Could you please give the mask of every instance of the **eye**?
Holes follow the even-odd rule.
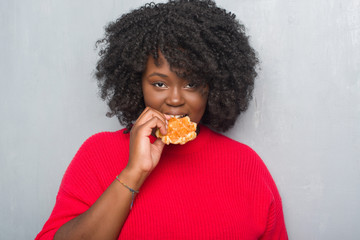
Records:
[[[197,85],[193,83],[189,83],[184,87],[187,88],[196,88],[197,86]]]
[[[160,88],[166,88],[166,87],[165,83],[161,82],[156,82],[152,84],[154,86]]]

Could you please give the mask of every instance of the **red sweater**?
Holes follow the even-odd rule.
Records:
[[[173,145],[165,146],[160,162],[145,182],[137,195],[132,209],[121,231],[119,239],[252,239],[287,239],[287,234],[284,222],[281,200],[275,184],[271,176],[263,162],[255,152],[247,146],[212,131],[201,124],[201,131],[196,139],[184,145]],[[68,221],[86,211],[99,197],[127,164],[129,149],[129,134],[123,134],[123,131],[98,133],[86,141],[79,150],[66,171],[59,190],[53,212],[36,239],[52,239],[58,228]]]

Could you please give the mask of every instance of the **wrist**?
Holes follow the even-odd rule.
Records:
[[[119,179],[124,182],[132,188],[136,190],[139,190],[143,183],[146,179],[148,175],[148,173],[146,173],[139,171],[135,169],[129,168],[127,165],[118,176]]]

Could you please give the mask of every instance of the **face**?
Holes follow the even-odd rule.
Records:
[[[171,71],[169,64],[161,53],[158,60],[159,66],[155,66],[155,60],[150,56],[147,63],[146,69],[142,77],[142,87],[145,104],[147,106],[169,115],[186,115],[190,117],[191,121],[199,123],[204,113],[206,107],[208,94],[208,87],[206,86],[199,87],[194,85],[190,82],[177,76],[176,73]]]

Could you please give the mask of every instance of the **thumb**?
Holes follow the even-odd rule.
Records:
[[[162,142],[161,139],[156,139],[154,143],[152,144],[151,149],[152,147],[153,156],[158,156],[156,157],[160,158],[162,152],[165,145],[166,144]]]

